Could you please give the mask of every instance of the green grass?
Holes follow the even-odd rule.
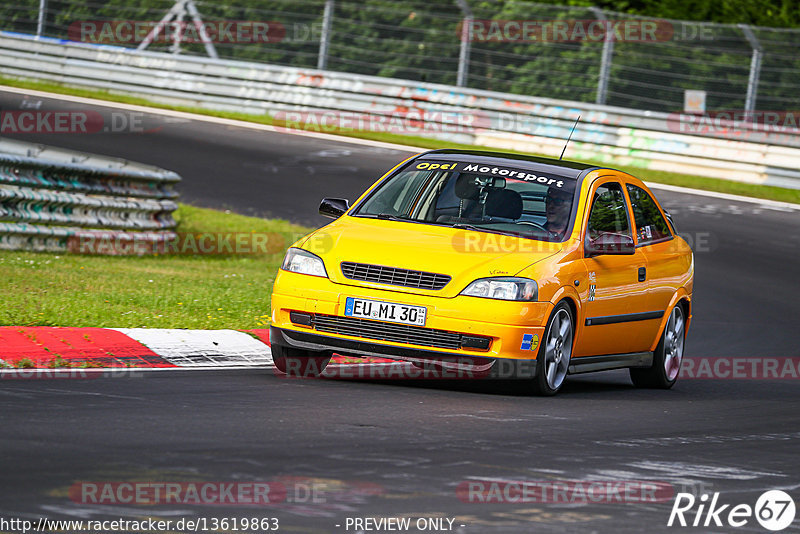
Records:
[[[699,189],[800,204],[800,190],[758,185],[726,180],[661,171],[644,169],[633,166],[616,166],[621,170],[628,172],[646,181]],[[46,82],[5,78],[0,77],[0,85],[4,85],[78,96],[187,112],[270,125],[281,124],[268,115],[259,115],[211,110],[203,108],[177,106],[158,103],[142,98],[101,90],[93,90]],[[324,132],[352,137],[413,146],[430,149],[447,148],[458,148],[496,150],[495,148],[468,145],[415,136],[407,136],[393,133],[350,130],[326,130]],[[589,160],[582,160],[587,162],[605,166],[604,162]],[[312,125],[305,129],[316,131]]]
[[[192,233],[209,232],[250,232],[278,233],[282,240],[278,252],[258,255],[168,255],[141,257],[112,257],[66,254],[0,251],[0,277],[3,281],[3,305],[0,309],[0,325],[37,326],[184,328],[211,329],[229,328],[236,329],[262,328],[269,324],[270,296],[272,283],[286,247],[308,229],[279,220],[267,220],[183,205],[176,214],[180,232]]]

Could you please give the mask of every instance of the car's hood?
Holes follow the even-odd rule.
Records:
[[[514,237],[426,224],[345,216],[309,235],[301,247],[320,256],[332,281],[343,284],[369,286],[421,294],[433,294],[444,297],[453,297],[475,279],[493,276],[513,276],[532,264],[561,251],[563,245]],[[452,279],[443,290],[433,292],[399,286],[389,286],[351,280],[344,277],[340,266],[341,262],[355,262],[450,275]]]

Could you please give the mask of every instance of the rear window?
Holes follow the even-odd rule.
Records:
[[[643,189],[632,184],[627,184],[627,188],[631,203],[636,229],[639,244],[647,244],[672,237],[669,229],[669,225],[659,209],[654,199]]]

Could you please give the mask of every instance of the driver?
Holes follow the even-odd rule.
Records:
[[[557,237],[561,238],[566,230],[569,220],[571,199],[571,195],[567,192],[551,186],[548,190],[545,201],[546,203],[546,221],[543,226]]]

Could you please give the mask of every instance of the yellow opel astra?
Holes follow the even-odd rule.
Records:
[[[692,251],[648,188],[637,178],[617,170],[573,162],[511,154],[478,151],[436,150],[406,159],[373,184],[351,207],[346,199],[323,198],[319,212],[336,220],[297,241],[287,252],[272,289],[270,341],[276,369],[292,375],[317,376],[335,353],[358,357],[375,356],[427,366],[469,368],[528,380],[534,393],[552,396],[563,386],[566,375],[627,367],[635,386],[668,389],[677,381],[691,315],[694,264]]]

